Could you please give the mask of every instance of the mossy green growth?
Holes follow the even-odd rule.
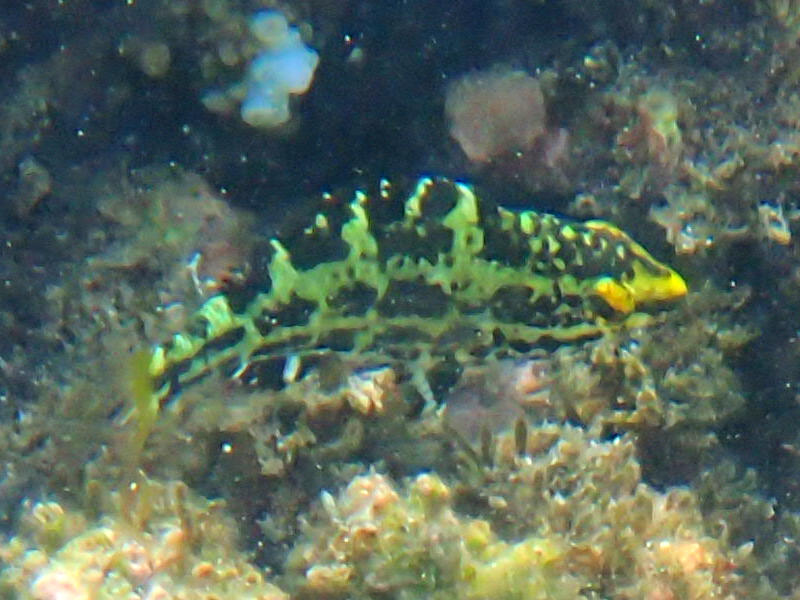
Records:
[[[703,600],[743,597],[739,569],[749,550],[732,549],[726,540],[707,532],[696,498],[685,487],[657,491],[642,481],[632,435],[604,442],[584,428],[547,424],[530,430],[522,445],[511,441],[512,432],[499,436],[494,465],[484,467],[485,480],[474,487],[463,481],[451,487],[433,473],[420,474],[398,489],[383,475],[372,472],[354,478],[337,496],[322,493],[322,509],[309,518],[285,565],[284,589],[302,598],[322,598],[564,600],[611,598],[688,598]]]
[[[567,550],[553,540],[532,538],[513,544],[496,541],[489,544],[475,557],[470,557],[462,568],[458,597],[473,600],[488,598],[518,599],[539,598],[545,599],[574,598],[579,591],[576,582],[565,581],[558,572]]]
[[[144,351],[137,351],[131,356],[128,368],[127,379],[129,386],[129,391],[133,404],[135,427],[132,443],[131,454],[133,459],[131,464],[136,464],[145,442],[152,430],[158,416],[159,408],[158,398],[154,393],[151,374],[149,370],[152,356]]]
[[[355,479],[337,500],[325,495],[323,502],[340,532],[332,537],[316,530],[312,539],[294,549],[287,562],[287,581],[304,597],[349,597],[426,598],[478,600],[488,598],[502,600],[542,599],[571,600],[579,596],[578,581],[563,569],[567,549],[555,539],[528,538],[515,544],[499,540],[487,521],[458,516],[451,508],[451,490],[434,474],[421,475],[411,482],[407,497],[398,495],[384,476],[373,473]]]

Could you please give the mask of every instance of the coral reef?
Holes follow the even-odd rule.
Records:
[[[266,581],[261,570],[249,563],[246,556],[238,550],[236,528],[230,517],[225,515],[223,503],[200,499],[182,483],[165,484],[137,476],[128,488],[110,494],[103,492],[98,481],[88,483],[94,511],[102,511],[101,517],[91,519],[56,502],[38,502],[28,508],[18,535],[0,544],[0,557],[4,564],[0,577],[0,595],[39,600],[67,600],[127,598],[160,599],[181,599],[238,598],[257,600],[286,600],[290,597],[273,584]]]
[[[253,126],[272,127],[285,123],[290,118],[289,105],[289,95],[301,95],[307,91],[311,83],[319,59],[317,53],[304,45],[296,28],[289,28],[285,16],[278,11],[265,11],[255,15],[251,20],[251,30],[265,48],[253,59],[248,70],[248,87],[247,96],[242,104],[241,111],[243,120]]]
[[[0,176],[2,232],[0,315],[0,596],[44,599],[102,597],[347,597],[750,598],[774,600],[800,596],[798,573],[800,366],[800,133],[800,4],[794,0],[643,0],[371,3],[359,0],[164,0],[109,2],[32,0],[17,10],[0,10]],[[441,336],[445,361],[406,343],[373,339],[368,353],[336,336],[275,347],[283,360],[245,381],[199,367],[196,381],[177,381],[185,365],[177,359],[160,382],[170,393],[156,397],[147,374],[148,349],[178,332],[202,344],[196,364],[215,358],[228,340],[209,336],[191,315],[213,295],[224,292],[235,315],[269,286],[276,241],[296,233],[289,268],[333,261],[328,273],[348,274],[320,242],[325,221],[303,221],[305,215],[330,214],[329,228],[352,221],[352,190],[376,187],[374,215],[408,222],[410,235],[392,256],[424,255],[429,234],[446,246],[455,231],[424,219],[392,194],[422,173],[442,173],[457,182],[468,172],[477,191],[516,211],[505,222],[534,227],[533,213],[606,219],[682,274],[692,290],[677,308],[644,316],[613,280],[594,288],[609,306],[627,314],[624,326],[597,321],[589,336],[519,339],[519,321],[597,317],[553,289],[552,306],[527,307],[511,289],[492,299],[491,319],[507,321],[497,329],[476,315]],[[251,85],[273,85],[273,61],[256,17],[283,14],[282,33],[318,51],[321,65],[302,101],[279,108],[280,129],[250,127],[238,113]],[[395,286],[381,316],[399,322],[431,289]],[[486,264],[507,264],[522,256],[480,226],[469,230],[483,240]],[[258,335],[280,322],[316,318],[320,311],[291,301]],[[442,303],[431,302],[415,333],[443,332]],[[342,286],[338,297],[314,296],[315,308],[339,299],[353,310],[370,302]],[[358,249],[385,248],[388,232],[366,226]],[[584,256],[559,256],[571,274],[586,274]],[[289,351],[317,343],[338,348],[324,357]],[[427,389],[418,372],[435,373]]]
[[[242,81],[233,84],[223,90],[213,89],[203,95],[202,101],[209,110],[224,114],[232,112],[234,105],[241,104],[240,112],[242,120],[251,126],[269,129],[285,124],[290,118],[289,96],[303,95],[310,87],[319,59],[318,53],[303,43],[300,30],[290,26],[284,13],[278,10],[259,11],[248,20],[249,35],[241,35],[237,27],[230,27],[234,23],[241,25],[241,17],[220,7],[220,11],[209,11],[208,16],[213,24],[210,28],[209,41],[216,49],[204,54],[203,67],[208,77],[215,78],[244,60],[248,61],[247,71]]]
[[[184,327],[186,314],[210,293],[234,284],[246,269],[249,239],[242,216],[213,195],[202,178],[175,170],[147,169],[120,177],[117,169],[102,172],[82,188],[98,205],[93,221],[83,223],[92,242],[79,246],[76,233],[66,236],[60,246],[51,250],[62,252],[65,267],[53,258],[52,267],[61,269],[61,276],[30,292],[27,301],[37,311],[35,324],[25,323],[25,312],[17,309],[3,325],[16,334],[6,336],[1,362],[6,426],[0,433],[0,443],[7,467],[0,488],[4,500],[1,514],[8,519],[18,503],[48,489],[65,489],[65,496],[82,495],[83,467],[89,462],[104,463],[109,484],[120,474],[116,463],[127,463],[130,447],[123,421],[130,412],[135,352],[175,328]],[[7,256],[14,260],[26,255],[22,241],[19,248]],[[25,306],[10,294],[3,301]],[[9,242],[17,243],[17,234],[10,233]],[[13,282],[24,274],[13,271]],[[147,291],[140,286],[143,281],[150,281]]]
[[[89,271],[99,278],[109,270],[124,274],[138,270],[156,274],[161,280],[157,285],[160,305],[167,305],[196,296],[202,300],[245,279],[249,268],[249,260],[254,241],[248,225],[249,214],[234,209],[215,193],[202,177],[175,169],[154,169],[135,170],[119,181],[98,183],[96,207],[103,219],[108,238],[103,240],[104,250],[89,260]]]
[[[409,482],[407,492],[398,491],[385,476],[374,472],[357,477],[336,497],[323,492],[320,514],[308,523],[303,538],[286,559],[286,587],[303,597],[570,598],[620,597],[641,598],[733,598],[740,588],[738,565],[749,553],[748,545],[737,551],[704,533],[702,516],[690,492],[679,489],[658,493],[641,482],[630,437],[600,444],[582,429],[546,425],[529,434],[523,453],[499,459],[501,464],[486,472],[484,484],[475,490],[452,489],[434,474],[421,474]],[[472,518],[455,508],[468,507]]]
[[[468,74],[450,84],[446,93],[445,112],[450,122],[450,132],[470,160],[477,162],[486,162],[505,154],[530,150],[539,138],[544,134],[546,123],[546,111],[544,98],[539,81],[524,72],[497,69],[492,71]]]
[[[555,353],[550,371],[555,374],[551,394],[551,402],[559,419],[576,418],[587,424],[597,417],[607,423],[637,428],[642,426],[667,429],[679,426],[705,426],[726,421],[744,407],[745,400],[730,361],[739,355],[757,333],[745,324],[744,315],[737,316],[749,300],[749,291],[745,289],[723,293],[706,288],[691,295],[676,315],[664,314],[662,321],[615,336],[609,336],[582,349],[564,348]]]
[[[531,190],[549,189],[568,190],[570,186],[567,172],[569,168],[570,136],[566,129],[553,125],[548,118],[546,91],[551,92],[538,79],[521,70],[515,70],[503,65],[496,65],[489,69],[470,72],[450,82],[445,92],[445,116],[448,123],[450,136],[455,139],[468,160],[467,168],[472,171],[502,174],[503,179],[519,179]],[[552,80],[551,73],[544,73],[541,79],[547,84]]]

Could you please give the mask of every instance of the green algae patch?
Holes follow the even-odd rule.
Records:
[[[571,586],[558,573],[558,566],[562,563],[567,549],[553,540],[541,539],[528,539],[515,544],[508,544],[497,542],[487,545],[477,557],[468,559],[462,568],[459,597],[471,600],[479,600],[485,598],[519,599],[532,598],[569,598],[580,591],[575,581]]]
[[[126,378],[133,407],[134,430],[131,451],[133,458],[132,465],[136,463],[143,447],[158,417],[159,405],[157,397],[154,393],[152,376],[149,369],[152,357],[148,351],[137,351],[131,356],[127,367]]]
[[[521,453],[496,455],[493,467],[485,467],[484,478],[474,489],[462,482],[450,486],[434,473],[419,474],[398,487],[387,477],[374,471],[356,477],[336,496],[323,491],[319,510],[306,522],[302,536],[288,556],[282,587],[303,598],[405,598],[534,600],[612,598],[680,597],[701,600],[743,596],[737,571],[749,548],[734,549],[706,532],[696,499],[689,491],[678,487],[659,492],[642,482],[632,437],[625,436],[612,442],[598,442],[595,432],[562,425],[544,425],[531,431]]]
[[[338,499],[323,494],[322,503],[330,517],[343,528],[335,537],[318,537],[295,548],[287,561],[287,582],[296,587],[302,597],[373,597],[383,593],[389,597],[420,598],[504,599],[541,598],[565,599],[578,597],[580,581],[563,570],[568,548],[559,540],[531,538],[513,544],[499,540],[487,521],[461,517],[452,510],[452,490],[435,475],[420,475],[411,482],[407,496],[401,496],[384,476],[374,473],[355,478]]]

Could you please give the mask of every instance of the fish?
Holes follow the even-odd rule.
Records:
[[[245,301],[222,293],[208,299],[191,319],[191,326],[151,349],[148,372],[153,382],[153,399],[162,404],[192,382],[216,372],[249,385],[279,388],[288,384],[301,370],[298,365],[313,365],[327,355],[359,356],[366,364],[401,364],[428,400],[453,382],[465,365],[496,357],[515,357],[547,344],[567,344],[598,337],[610,329],[623,326],[642,311],[661,310],[687,295],[687,283],[677,271],[654,258],[645,248],[613,224],[600,220],[577,221],[531,210],[513,211],[478,195],[471,184],[443,177],[422,177],[407,198],[399,198],[385,180],[374,196],[358,190],[350,202],[327,202],[308,225],[274,236],[264,251],[265,283]]]

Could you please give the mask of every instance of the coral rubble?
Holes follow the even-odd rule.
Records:
[[[320,515],[308,523],[304,537],[287,558],[286,585],[304,597],[346,597],[529,598],[659,597],[726,598],[740,590],[737,562],[748,555],[748,547],[735,551],[706,534],[696,502],[687,490],[675,489],[660,494],[641,482],[631,438],[598,444],[582,429],[552,426],[531,432],[525,453],[488,471],[486,484],[475,490],[469,517],[453,506],[465,506],[466,500],[434,474],[422,474],[410,481],[406,492],[398,491],[386,477],[374,472],[357,477],[336,497],[323,492]]]
[[[236,528],[220,502],[202,500],[188,490],[184,484],[165,484],[138,477],[128,488],[96,498],[95,510],[102,509],[103,517],[89,520],[80,513],[54,502],[39,502],[29,507],[20,533],[0,546],[0,557],[5,565],[0,575],[0,594],[16,593],[15,597],[37,600],[127,599],[178,599],[239,598],[257,600],[286,600],[290,597],[273,584],[266,581],[262,572],[248,561],[245,555],[237,550]],[[96,489],[101,485],[96,481],[89,486]]]

